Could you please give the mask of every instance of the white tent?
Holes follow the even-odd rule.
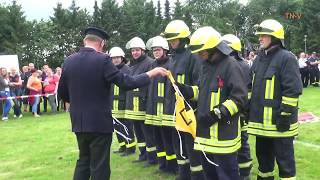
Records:
[[[7,68],[8,72],[13,68],[15,68],[18,73],[19,71],[19,65],[18,56],[16,55],[0,55],[0,67],[2,68],[4,68],[2,67]]]

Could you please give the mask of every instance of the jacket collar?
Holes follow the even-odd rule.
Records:
[[[80,50],[81,52],[85,51],[89,52],[92,51],[90,52],[95,51],[97,51],[93,48],[89,47],[81,47]]]
[[[279,50],[280,50],[280,45],[274,45],[272,46],[267,49],[263,50],[263,54],[267,56],[270,55],[274,54],[275,53]]]
[[[169,57],[167,56],[163,57],[162,57],[156,60],[156,63],[159,65],[165,64],[169,59]]]
[[[115,66],[119,69],[120,69],[126,64],[123,62],[117,65]]]
[[[146,59],[147,56],[144,54],[142,55],[137,59],[133,59],[131,63],[131,65],[134,65],[139,63]]]
[[[214,64],[212,65],[217,64],[218,64],[222,61],[227,57],[229,57],[218,50],[212,54],[208,60],[209,65],[210,64]]]

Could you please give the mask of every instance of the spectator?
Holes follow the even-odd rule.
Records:
[[[28,68],[28,66],[23,66],[22,69],[21,77],[22,81],[22,95],[27,95],[29,94],[28,90],[26,86],[27,86],[28,78],[29,78],[31,74]],[[25,98],[21,101],[23,101],[24,112],[27,112],[28,104],[28,100],[29,99]]]
[[[9,84],[9,79],[8,74],[6,68],[1,68],[0,85],[0,96],[1,98],[5,98],[9,97],[10,93]],[[9,99],[5,99],[4,102],[4,104],[2,118],[3,121],[7,121],[8,119],[9,112],[11,108],[11,103]]]
[[[49,67],[46,63],[45,65],[43,65],[41,76],[41,79],[43,83],[47,77],[47,74]],[[44,111],[42,112],[47,112],[47,102],[48,98],[45,96],[43,96],[43,105]],[[43,85],[43,90],[42,92],[44,95],[45,91],[44,93],[44,87]]]
[[[299,68],[301,76],[302,84],[303,82],[303,87],[307,87],[308,86],[309,78],[308,64],[307,63],[306,55],[303,51],[302,54],[301,52],[298,60]]]
[[[41,94],[42,90],[41,80],[39,78],[39,74],[36,68],[31,70],[32,75],[30,76],[28,80],[27,87],[29,90],[29,95],[37,95]],[[36,97],[29,97],[29,104],[32,105],[32,113],[33,113],[35,117],[40,117],[37,112],[37,108],[40,101],[40,97],[38,96],[34,96]]]
[[[14,97],[17,96],[21,96],[22,94],[21,90],[22,84],[22,82],[20,76],[15,68],[12,68],[11,71],[11,75],[9,76],[10,84],[9,82],[10,90],[10,95]],[[18,117],[21,118],[22,118],[21,105],[21,99],[13,99],[14,104],[13,109],[14,107],[14,118]]]
[[[64,111],[65,111],[67,112],[69,108],[69,104],[62,101],[60,96],[59,95],[58,93],[57,97],[58,99],[57,110],[58,112],[60,108],[60,104],[63,105]],[[61,77],[62,69],[61,67],[57,67],[56,70],[55,76],[56,74],[59,78]]]
[[[51,68],[48,68],[47,71],[47,76],[45,80],[43,86],[44,84],[44,93],[46,94],[50,94],[52,95],[48,95],[48,100],[51,107],[52,112],[54,113],[58,112],[57,111],[56,97],[57,85],[59,81],[59,77],[53,73]]]
[[[319,62],[318,58],[316,56],[316,52],[313,52],[311,56],[308,60],[308,61],[310,64],[310,84],[314,86],[319,86],[319,70],[318,66]]]
[[[29,63],[28,65],[29,71],[30,71],[35,68],[34,63]]]
[[[252,50],[249,54],[249,55],[246,60],[246,61],[249,66],[250,67],[251,67],[256,56],[254,52]]]
[[[56,75],[60,78],[61,77],[62,69],[59,67],[57,67],[56,70],[55,76]]]

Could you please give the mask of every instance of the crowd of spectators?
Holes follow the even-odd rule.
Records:
[[[320,71],[319,73],[320,67],[320,59],[319,55],[315,52],[308,54],[304,52],[302,52],[297,56],[296,56],[298,61],[301,78],[302,83],[305,88],[311,85],[317,87],[319,87],[320,85]],[[255,57],[256,57],[255,52],[250,52],[246,59],[245,59],[248,65],[251,67],[254,61]]]
[[[61,75],[61,68],[51,69],[48,65],[44,65],[40,71],[40,69],[36,69],[33,63],[29,63],[29,66],[22,66],[21,72],[15,68],[8,69],[4,67],[0,68],[0,96],[1,100],[0,107],[0,111],[2,114],[2,120],[7,122],[10,118],[9,113],[12,108],[13,110],[13,119],[19,119],[23,117],[23,113],[31,112],[34,117],[40,117],[41,113],[48,113],[48,103],[50,106],[51,113],[56,114],[62,105],[64,111],[68,109],[61,101],[57,94],[58,83]],[[40,104],[43,104],[43,108],[40,107]]]

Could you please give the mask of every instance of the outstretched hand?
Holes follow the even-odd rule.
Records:
[[[167,70],[165,68],[159,67],[157,67],[147,72],[146,74],[151,78],[158,76],[167,76]]]

